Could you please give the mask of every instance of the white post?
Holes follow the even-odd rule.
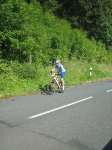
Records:
[[[90,77],[94,74],[92,74],[93,69],[91,66],[89,69],[89,73]]]

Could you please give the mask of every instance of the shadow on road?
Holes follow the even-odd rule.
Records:
[[[112,138],[104,147],[102,150],[112,150]]]

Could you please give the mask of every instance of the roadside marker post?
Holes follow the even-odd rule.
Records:
[[[93,73],[93,68],[91,66],[89,69],[89,76],[92,77]]]

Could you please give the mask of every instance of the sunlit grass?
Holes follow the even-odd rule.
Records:
[[[12,73],[12,72],[7,75],[1,75],[0,78],[0,98],[2,98],[14,96],[31,94],[38,93],[40,90],[42,88],[49,83],[51,79],[49,75],[49,72],[52,67],[50,66],[46,67],[38,66],[37,69],[37,75],[32,79],[22,79],[18,76],[17,75]],[[109,79],[112,79],[112,64],[102,64],[92,63],[88,63],[84,61],[79,61],[75,59],[73,60],[64,62],[64,65],[67,70],[67,72],[65,78],[65,85],[68,86],[73,86],[84,83],[94,81]],[[92,67],[92,76],[90,76],[90,67]]]

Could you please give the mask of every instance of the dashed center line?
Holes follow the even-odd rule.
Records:
[[[107,93],[112,92],[112,89],[108,89],[110,90],[106,90]]]
[[[73,102],[59,107],[46,111],[32,116],[29,116],[28,119],[31,119],[40,117],[51,113],[56,111],[61,110],[63,109],[71,106],[77,104],[88,100],[93,99],[93,96],[92,96],[85,98],[78,101]]]

